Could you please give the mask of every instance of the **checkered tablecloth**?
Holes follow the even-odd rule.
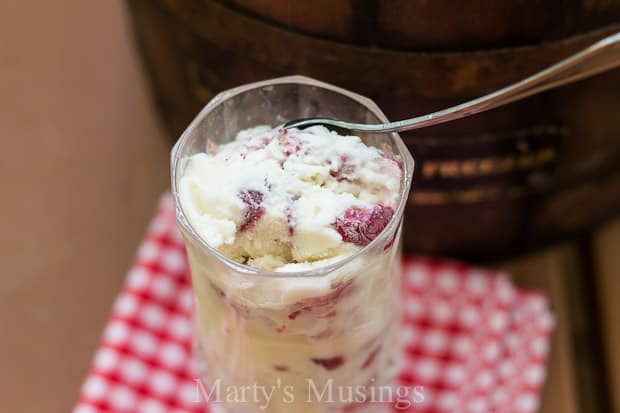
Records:
[[[545,378],[545,367],[553,321],[545,295],[516,289],[505,273],[472,267],[462,263],[408,256],[404,264],[404,318],[402,331],[406,345],[404,361],[399,377],[400,385],[423,387],[424,402],[413,403],[408,412],[518,413],[534,412],[538,409],[540,391]],[[183,241],[176,227],[171,197],[167,194],[162,200],[115,303],[87,377],[84,381],[74,413],[109,412],[221,412],[221,407],[208,405],[202,397],[197,381],[199,377],[192,358],[191,327],[192,295]]]

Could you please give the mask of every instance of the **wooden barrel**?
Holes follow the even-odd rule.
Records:
[[[404,0],[380,1],[326,0],[304,1],[266,0],[128,0],[138,41],[165,122],[175,139],[197,112],[216,92],[244,83],[291,74],[302,74],[333,83],[373,98],[391,119],[410,117],[476,97],[524,77],[613,32],[620,30],[620,0],[508,0],[498,1]],[[586,231],[620,211],[620,92],[620,70],[615,70],[478,116],[402,135],[417,160],[413,194],[409,201],[405,223],[405,248],[410,250],[475,259],[513,255]]]

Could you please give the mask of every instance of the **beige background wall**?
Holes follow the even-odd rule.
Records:
[[[87,0],[35,1],[0,0],[0,350],[0,398],[3,412],[68,412],[73,404],[111,304],[160,194],[167,185],[168,145],[156,122],[137,58],[132,49],[122,1],[118,0]]]

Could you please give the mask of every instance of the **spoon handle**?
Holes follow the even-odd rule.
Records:
[[[376,133],[397,132],[421,128],[439,124],[462,118],[492,109],[559,86],[585,78],[620,66],[620,32],[600,40],[581,51],[529,77],[491,93],[464,103],[428,114],[408,119],[382,124],[366,124],[345,122],[331,119],[315,118],[289,122],[284,125],[285,128],[300,127],[307,127],[321,124],[354,131]]]

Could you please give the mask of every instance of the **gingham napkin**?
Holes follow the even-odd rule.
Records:
[[[545,366],[553,321],[545,295],[516,289],[505,273],[472,267],[456,262],[409,257],[404,262],[404,318],[402,331],[406,345],[403,365],[399,376],[400,386],[421,387],[423,398],[414,397],[409,409],[393,409],[408,412],[519,413],[536,412],[539,402],[539,394],[545,378]],[[171,196],[165,194],[114,306],[88,375],[83,385],[74,413],[107,412],[222,412],[221,407],[209,405],[203,398],[197,381],[199,377],[192,358],[191,327],[192,295],[183,241],[176,227]]]

